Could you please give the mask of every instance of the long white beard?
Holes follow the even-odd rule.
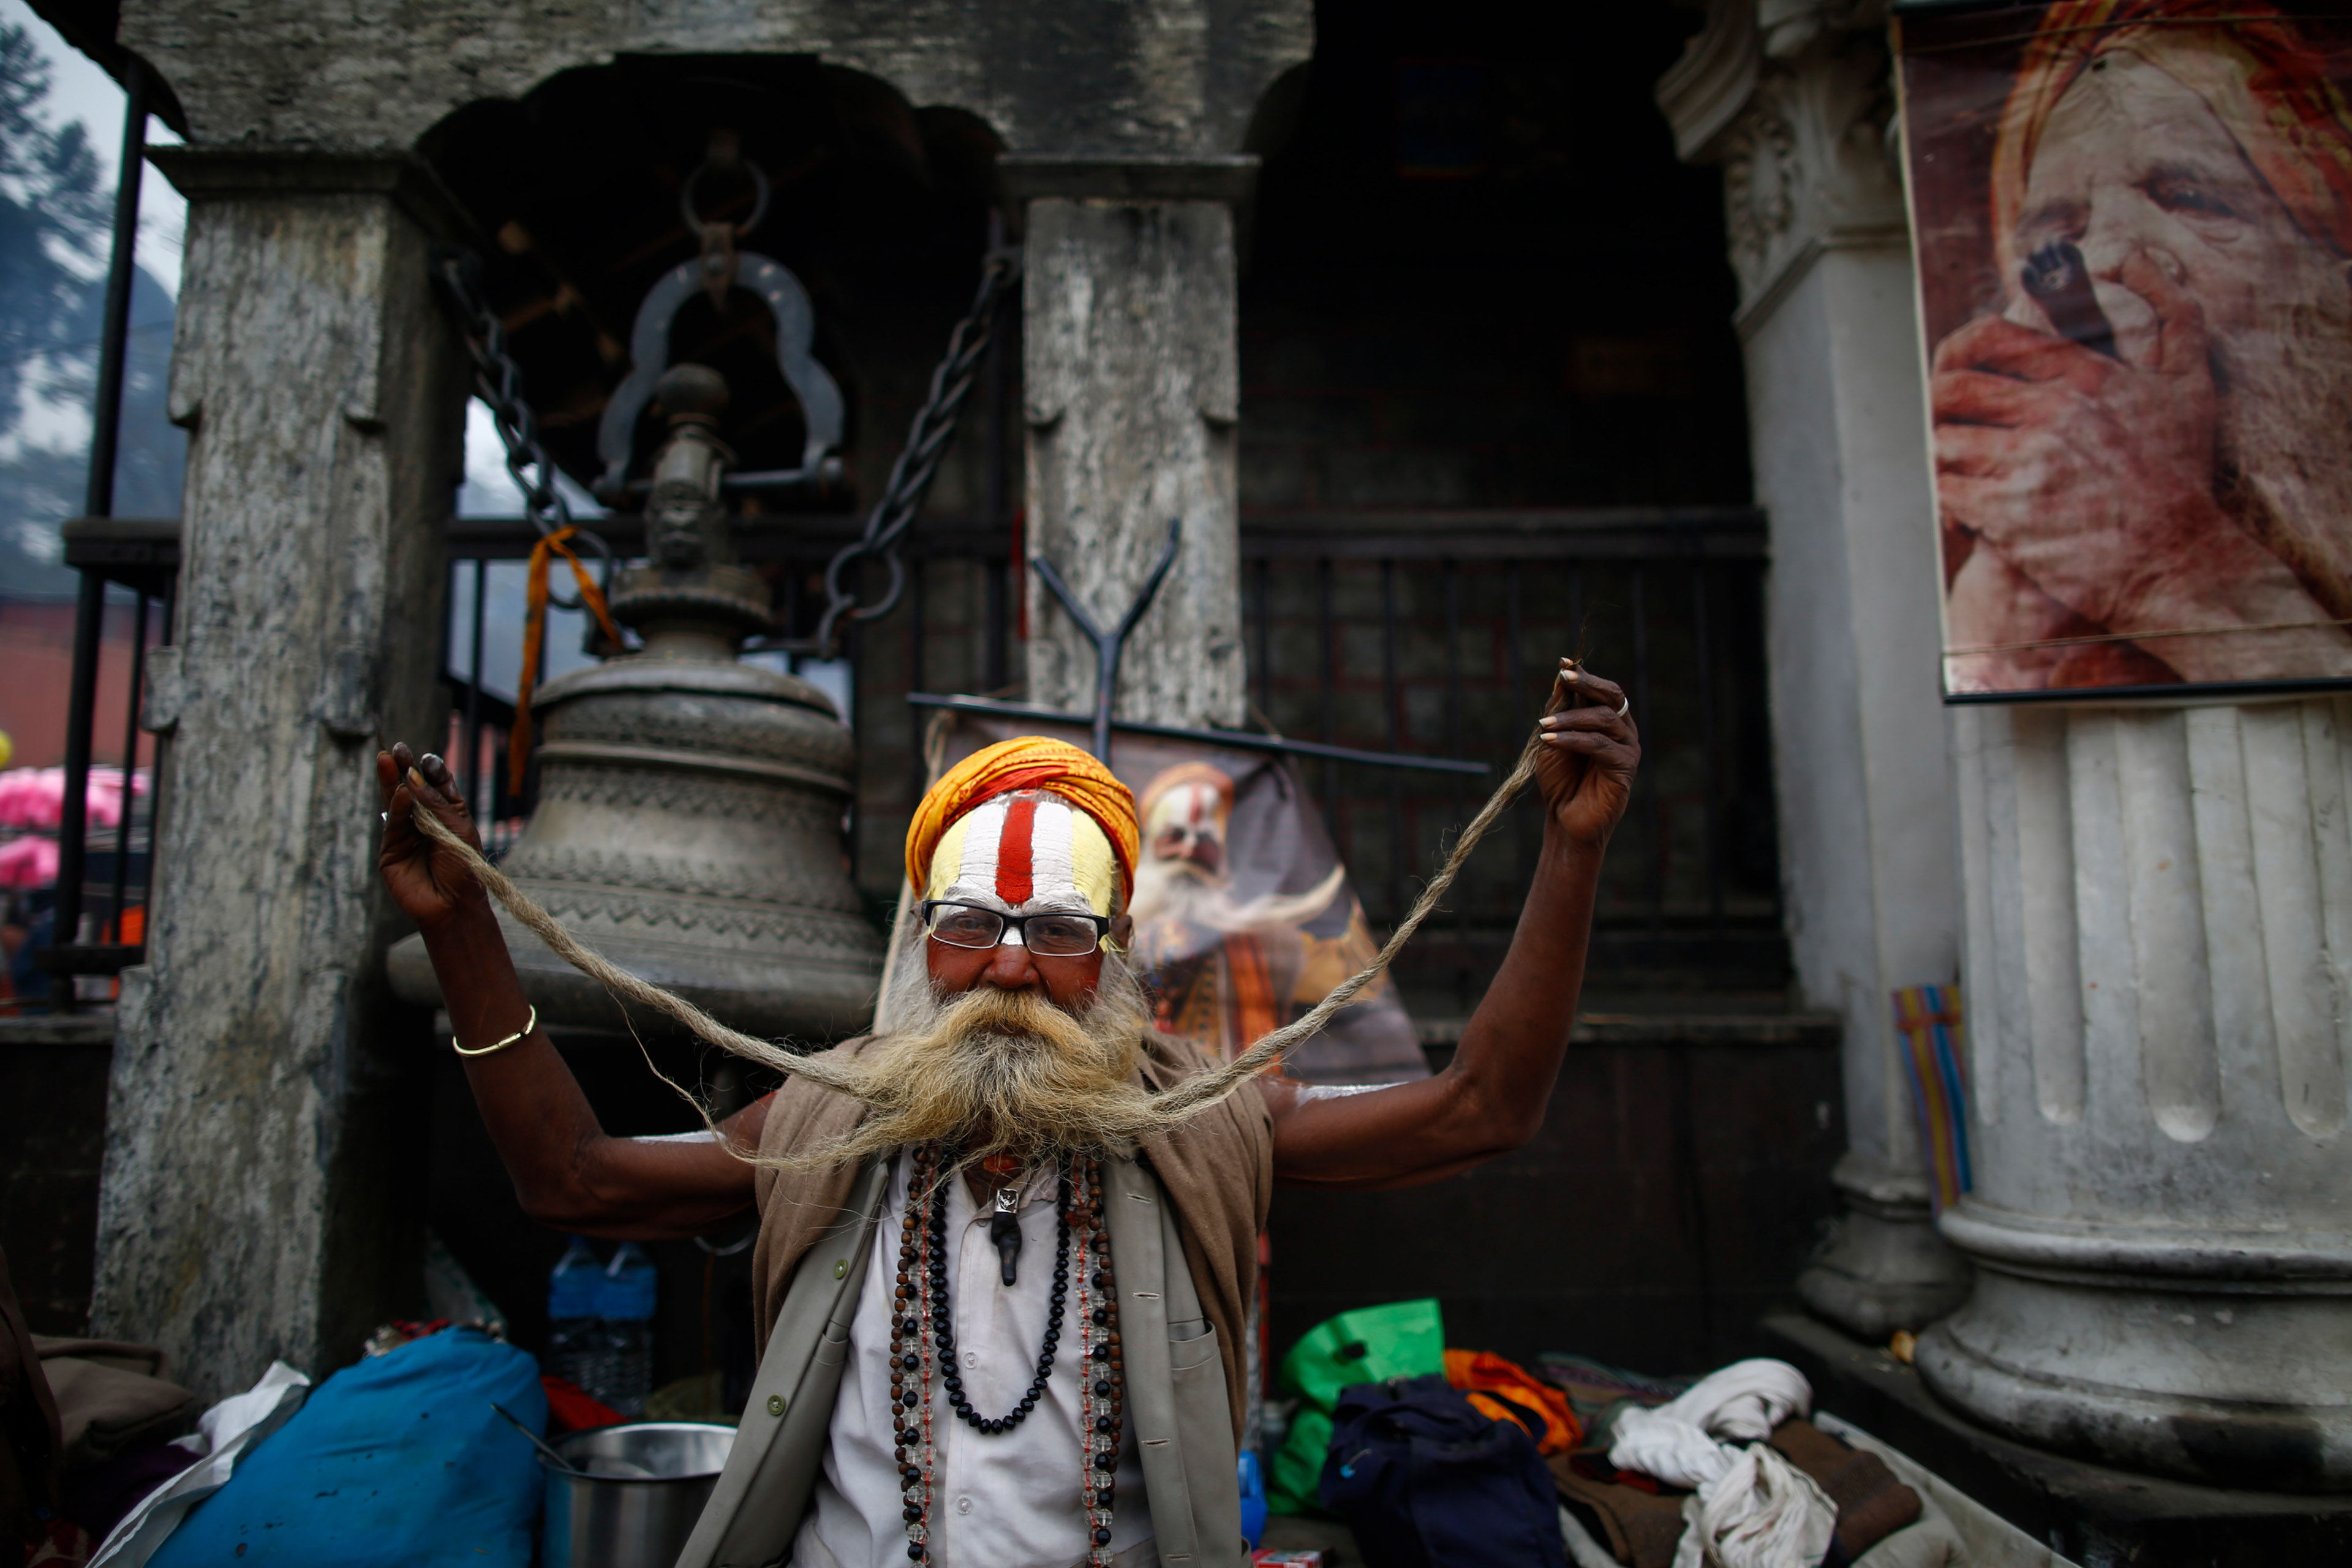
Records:
[[[1148,859],[1139,867],[1129,912],[1139,926],[1173,920],[1222,934],[1235,934],[1303,924],[1321,914],[1337,896],[1344,879],[1344,868],[1336,866],[1317,887],[1298,894],[1266,893],[1246,900],[1235,900],[1229,886],[1188,860]]]

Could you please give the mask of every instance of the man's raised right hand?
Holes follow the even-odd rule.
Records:
[[[482,843],[469,810],[445,760],[430,752],[418,759],[404,743],[396,743],[390,751],[377,752],[376,770],[385,814],[378,871],[400,908],[425,931],[441,929],[467,915],[487,911],[487,895],[469,868],[453,851],[428,837],[414,824],[413,810],[421,803],[477,851]]]

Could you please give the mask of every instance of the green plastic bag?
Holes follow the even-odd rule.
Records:
[[[1444,1342],[1439,1302],[1433,1298],[1359,1309],[1339,1314],[1307,1331],[1285,1357],[1276,1381],[1279,1393],[1300,1399],[1283,1445],[1275,1457],[1268,1485],[1268,1510],[1276,1514],[1318,1513],[1318,1482],[1333,1428],[1331,1415],[1341,1390],[1359,1384],[1444,1373]]]

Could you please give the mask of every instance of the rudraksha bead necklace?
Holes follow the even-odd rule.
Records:
[[[1087,1521],[1087,1563],[1108,1565],[1123,1414],[1123,1363],[1099,1161],[1065,1162],[1056,1185],[1057,1247],[1045,1334],[1031,1387],[1004,1416],[984,1417],[974,1410],[961,1389],[946,1268],[949,1247],[946,1217],[949,1180],[935,1145],[914,1149],[892,1305],[889,1388],[910,1561],[926,1562],[936,1462],[930,1393],[935,1367],[953,1414],[983,1436],[1000,1435],[1019,1426],[1042,1399],[1053,1371],[1067,1299],[1074,1236],[1077,1260],[1077,1320],[1080,1335],[1082,1501]]]

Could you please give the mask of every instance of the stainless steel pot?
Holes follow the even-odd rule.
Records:
[[[547,1478],[542,1563],[548,1568],[672,1568],[712,1490],[734,1439],[734,1427],[694,1423],[646,1422],[598,1428],[551,1439],[551,1445],[579,1474],[567,1474],[541,1461]]]

